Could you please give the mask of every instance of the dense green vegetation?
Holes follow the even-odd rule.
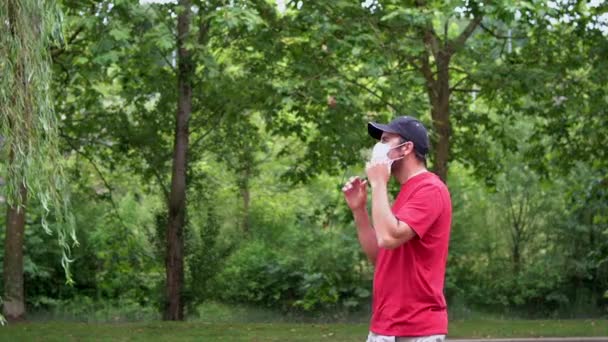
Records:
[[[434,148],[430,166],[446,179],[452,195],[454,214],[445,289],[453,319],[494,315],[525,318],[595,318],[608,316],[608,73],[607,5],[577,1],[367,1],[362,4],[346,0],[291,2],[280,12],[273,1],[182,1],[178,4],[142,4],[134,0],[60,0],[63,36],[48,47],[53,70],[50,86],[58,133],[55,143],[70,196],[78,243],[70,248],[72,284],[67,284],[61,261],[64,253],[44,226],[48,220],[53,232],[67,232],[70,224],[33,195],[27,204],[23,267],[26,308],[30,315],[90,317],[105,311],[122,320],[166,319],[180,319],[179,309],[189,318],[209,319],[208,305],[245,305],[303,318],[320,315],[338,321],[369,308],[373,270],[360,250],[351,217],[339,190],[349,176],[362,174],[365,158],[374,141],[367,136],[366,123],[404,114],[420,117],[431,130]],[[148,325],[98,326],[100,336],[132,336],[134,329],[153,336],[159,330]],[[173,315],[167,315],[171,293],[165,276],[176,275],[180,298]],[[243,340],[249,328],[277,338],[290,327],[240,326]],[[9,198],[14,175],[5,171],[0,179],[0,199]],[[90,332],[88,327],[50,325],[40,329],[68,329],[76,340]],[[350,326],[312,328],[310,334],[331,333],[351,335]],[[462,323],[454,328],[455,336],[486,336],[484,330],[471,330]],[[176,119],[190,105],[188,130],[176,129]],[[10,144],[4,144],[0,164],[10,172]],[[549,328],[525,335],[559,335],[567,329]],[[607,334],[584,323],[576,334]],[[8,333],[36,340],[19,324]],[[0,70],[5,70],[10,55],[0,48]],[[180,138],[187,138],[187,152],[173,147]],[[3,99],[15,90],[1,82]],[[205,330],[205,334],[223,334],[224,326]],[[9,137],[8,127],[1,128],[0,144]],[[499,332],[492,336],[520,336],[520,332]],[[188,25],[178,35],[178,18]],[[5,242],[5,229],[0,229],[0,241]],[[366,329],[356,326],[358,338]],[[176,159],[183,152],[188,162]]]

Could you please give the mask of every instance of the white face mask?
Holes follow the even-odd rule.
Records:
[[[403,156],[395,159],[390,159],[388,155],[391,149],[397,148],[404,145],[405,142],[392,148],[389,144],[378,142],[373,148],[372,152],[371,161],[374,162],[380,162],[389,161],[389,164],[391,164],[395,161],[403,158]]]

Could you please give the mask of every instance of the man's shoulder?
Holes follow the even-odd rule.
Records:
[[[441,198],[443,202],[451,205],[451,196],[447,187],[445,183],[435,174],[429,171],[414,184],[412,186],[409,190],[409,198],[421,198],[423,197],[428,198],[437,199]]]
[[[432,198],[450,196],[446,186],[440,178],[432,172],[429,171],[419,175],[414,179],[412,179],[404,184],[401,188],[397,197],[397,204],[403,204],[403,203],[416,198],[426,197],[430,197]]]
[[[435,174],[429,171],[422,175],[416,183],[415,186],[417,189],[434,190],[447,191],[447,187],[445,183]]]

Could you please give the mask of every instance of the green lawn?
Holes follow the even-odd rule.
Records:
[[[367,331],[367,324],[288,324],[284,323],[270,324],[216,324],[196,322],[101,323],[36,322],[13,324],[0,328],[0,341],[71,341],[94,340],[121,341],[145,340],[166,341],[331,341],[364,341]],[[482,338],[572,336],[608,336],[608,320],[560,320],[550,321],[540,320],[536,321],[508,320],[467,320],[450,323],[450,338]]]

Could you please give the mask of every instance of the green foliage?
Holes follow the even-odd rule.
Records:
[[[187,286],[189,290],[189,297],[187,301],[192,311],[199,304],[211,298],[213,294],[211,287],[211,282],[221,264],[221,258],[223,253],[217,245],[218,236],[220,231],[220,227],[215,210],[212,206],[208,206],[203,217],[204,222],[199,230],[199,238],[196,243],[189,242],[190,256],[187,260],[189,272],[189,280]]]
[[[560,252],[565,260],[564,267],[568,280],[567,288],[572,302],[581,307],[576,309],[583,312],[585,307],[590,305],[608,308],[608,298],[604,295],[608,285],[608,195],[606,181],[604,175],[594,172],[589,168],[579,164],[576,169],[569,178],[570,188],[567,199],[566,219],[556,224],[557,231],[556,242],[565,247]]]
[[[271,171],[278,164],[272,163],[264,166],[260,183],[252,189],[256,199],[251,209],[251,229],[249,237],[239,234],[233,237],[237,242],[232,249],[232,253],[226,258],[213,281],[214,294],[229,302],[259,305],[289,311],[352,310],[356,310],[366,306],[370,296],[371,270],[360,250],[352,223],[346,224],[336,215],[344,208],[339,192],[334,190],[335,178],[323,176],[306,186],[296,186],[286,193],[280,189],[270,192],[264,191],[277,183]],[[339,200],[340,205],[337,209],[335,199]]]
[[[451,61],[451,158],[449,185],[453,196],[454,216],[446,283],[447,303],[475,309],[533,316],[606,315],[608,283],[606,168],[606,38],[599,30],[587,28],[599,10],[581,5],[551,10],[541,2],[500,1],[480,7],[478,2],[436,1],[419,8],[410,2],[384,1],[365,7],[354,1],[304,2],[300,9],[291,1],[285,13],[277,13],[272,3],[263,1],[193,2],[199,14],[192,26],[195,87],[189,152],[186,289],[191,314],[199,303],[217,300],[276,309],[312,312],[337,309],[356,310],[369,304],[372,269],[361,253],[349,210],[344,206],[339,189],[348,176],[363,173],[363,151],[373,144],[364,127],[368,120],[386,121],[396,114],[417,115],[432,128],[427,81],[418,67],[424,55],[433,62],[420,33],[431,26],[443,41],[453,41],[470,21],[470,15],[484,15],[482,23]],[[60,277],[59,252],[47,245],[38,223],[46,210],[32,203],[27,240],[26,270],[28,305],[37,309],[72,310],[122,302],[130,311],[157,306],[163,277],[165,212],[173,137],[173,116],[176,110],[175,19],[178,10],[174,4],[140,4],[137,0],[88,2],[63,0],[65,44],[52,47],[54,104],[60,119],[61,145],[68,164],[80,248],[73,249],[75,288],[67,288]],[[49,217],[54,229],[64,229],[59,213]],[[10,97],[8,78],[3,77],[3,99]],[[1,136],[6,139],[13,133],[3,123]],[[571,24],[559,20],[564,13],[573,14]],[[45,172],[56,163],[27,171]],[[0,59],[0,68],[7,69],[6,59]],[[44,181],[38,174],[31,181]]]
[[[58,243],[62,251],[61,260],[68,283],[72,281],[69,268],[71,246],[77,243],[75,234],[73,218],[69,210],[69,193],[62,167],[62,158],[59,147],[58,122],[55,113],[51,87],[52,78],[49,48],[53,40],[61,40],[60,13],[54,0],[42,1],[19,1],[11,0],[2,2],[0,6],[0,20],[3,24],[0,30],[0,91],[0,155],[2,160],[9,161],[0,165],[6,170],[6,194],[8,205],[18,208],[26,206],[26,198],[22,198],[22,187],[26,189],[30,197],[35,198],[43,210],[40,219],[42,229],[50,236],[52,232],[47,221],[48,215],[53,215],[58,224],[54,225]]]
[[[220,293],[222,299],[232,302],[262,305],[285,310],[292,309],[310,311],[334,308],[358,309],[365,305],[370,297],[370,284],[369,274],[358,250],[357,242],[353,238],[338,232],[324,232],[318,233],[304,232],[291,237],[294,241],[283,246],[275,246],[260,240],[254,240],[241,246],[226,261],[225,266],[216,279],[217,289],[223,289]]]
[[[158,263],[154,248],[150,242],[154,240],[154,218],[152,214],[159,207],[158,198],[140,193],[138,188],[129,186],[134,179],[124,174],[112,178],[113,183],[121,190],[109,196],[108,190],[97,178],[96,171],[89,165],[80,165],[76,157],[68,169],[70,176],[77,176],[79,181],[72,182],[73,206],[80,247],[73,250],[73,286],[66,285],[62,275],[62,266],[60,262],[61,251],[46,242],[46,235],[39,225],[39,216],[43,214],[44,209],[30,205],[28,226],[26,230],[24,275],[25,277],[26,303],[31,310],[58,312],[64,310],[73,311],[78,305],[70,306],[69,301],[89,301],[97,305],[102,302],[123,301],[149,308],[157,304],[158,300],[157,291],[163,275],[162,264]],[[0,239],[4,241],[2,229]]]
[[[558,313],[558,309],[562,309],[570,305],[568,297],[561,290],[564,281],[562,273],[559,268],[560,263],[554,261],[550,255],[543,258],[538,258],[521,272],[516,275],[503,276],[489,283],[489,288],[481,288],[488,293],[495,293],[493,298],[478,298],[479,303],[482,303],[488,307],[502,307],[511,311],[527,313],[532,316],[546,317]],[[489,272],[496,275],[511,265],[498,263],[492,266],[498,268]]]
[[[362,254],[356,238],[351,234],[341,231],[330,231],[298,237],[299,248],[293,250],[305,251],[303,255],[306,261],[303,269],[305,272],[301,286],[303,290],[303,297],[294,303],[298,307],[309,310],[337,307],[341,307],[351,310],[358,309],[367,305],[371,295],[371,282],[372,272]],[[346,227],[350,232],[354,231],[354,227]]]
[[[605,275],[606,239],[600,240],[601,232],[605,229],[598,217],[604,217],[598,209],[603,208],[605,200],[599,191],[586,198],[574,190],[586,183],[599,185],[590,171],[580,167],[567,178],[554,180],[549,189],[545,188],[533,170],[511,168],[506,179],[500,180],[496,191],[488,191],[466,171],[456,167],[457,180],[452,180],[451,185],[455,214],[451,240],[446,283],[447,302],[464,303],[471,308],[494,312],[509,312],[517,316],[536,317],[558,316],[563,317],[587,317],[604,313],[607,308],[606,300],[602,298],[605,287]],[[518,236],[514,231],[511,208],[508,200],[509,196],[512,200],[519,197],[515,212],[527,226]],[[586,225],[584,219],[572,214],[583,208],[590,208],[598,225]],[[519,258],[514,260],[514,242],[519,242]],[[529,193],[529,204],[523,205],[524,193]],[[570,204],[579,202],[582,208]]]
[[[296,260],[278,259],[276,253],[261,242],[255,242],[242,247],[226,261],[225,267],[218,277],[219,286],[224,288],[223,294],[224,299],[239,302],[247,302],[272,306],[276,306],[293,299],[293,294],[299,275],[297,269],[291,269],[295,264]]]

